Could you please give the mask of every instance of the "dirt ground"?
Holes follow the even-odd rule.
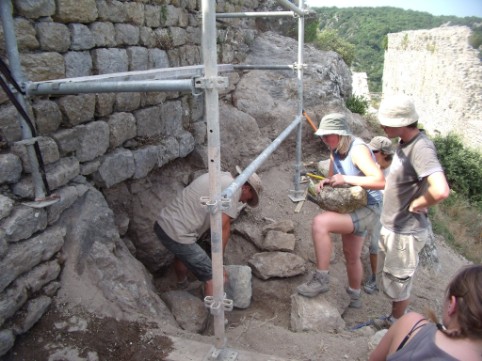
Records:
[[[253,294],[251,307],[244,309],[236,309],[227,313],[226,346],[233,349],[253,351],[285,358],[291,360],[366,360],[369,352],[367,339],[375,332],[369,327],[359,327],[363,323],[386,314],[390,308],[390,304],[382,294],[363,295],[364,307],[358,310],[346,309],[342,313],[347,329],[338,333],[290,332],[290,297],[295,291],[295,287],[306,279],[307,274],[287,279],[274,279],[263,281],[253,277]],[[202,335],[188,333],[182,330],[165,330],[153,322],[142,320],[131,322],[105,318],[101,319],[80,310],[71,310],[54,301],[49,310],[28,333],[18,338],[13,349],[3,357],[4,361],[86,360],[95,361],[169,360],[169,352],[173,347],[168,335],[214,344],[212,326]],[[312,202],[305,202],[299,212],[295,213],[296,204],[287,196],[293,187],[293,160],[280,165],[260,172],[265,190],[259,208],[245,210],[236,222],[248,221],[260,227],[274,221],[292,219],[295,224],[295,234],[297,241],[295,252],[307,260],[307,269],[313,269],[313,248],[311,244],[310,228],[311,220],[320,209]],[[439,310],[445,287],[452,274],[468,262],[446,246],[438,236],[436,242],[440,261],[440,270],[436,272],[428,269],[419,269],[412,295],[411,309],[422,312],[426,306]],[[336,253],[330,271],[333,282],[327,297],[343,309],[346,274],[340,241],[334,238]],[[246,264],[246,260],[257,251],[254,245],[234,234],[228,245],[225,257],[225,264]],[[154,278],[159,293],[174,288],[172,273]],[[364,265],[368,268],[368,254],[363,254]],[[304,159],[305,163],[318,159]]]

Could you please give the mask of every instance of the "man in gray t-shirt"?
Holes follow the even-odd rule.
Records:
[[[409,302],[413,276],[418,265],[418,254],[425,244],[431,232],[428,217],[428,208],[448,197],[450,191],[441,165],[437,157],[435,146],[418,127],[418,115],[411,99],[405,96],[395,96],[383,100],[379,108],[378,118],[388,138],[399,138],[399,143],[386,180],[381,220],[382,226],[379,248],[377,272],[378,286],[392,302],[392,312],[388,319],[390,324],[401,317],[405,312]]]
[[[205,296],[212,295],[212,269],[211,260],[206,252],[196,243],[210,227],[210,214],[208,208],[201,205],[201,197],[209,196],[209,174],[205,173],[197,178],[177,195],[166,207],[162,209],[154,226],[154,231],[165,247],[175,255],[174,267],[179,285],[186,282],[188,270],[192,272],[199,280],[205,282]],[[254,172],[245,184],[240,187],[232,196],[229,208],[222,212],[222,242],[223,252],[230,236],[231,220],[237,218],[239,211],[239,202],[246,203],[251,207],[257,207],[262,189],[261,180]],[[233,176],[227,172],[221,172],[220,179],[221,189],[226,189],[234,180]]]

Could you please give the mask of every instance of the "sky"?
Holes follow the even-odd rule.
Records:
[[[427,12],[437,16],[440,15],[452,15],[460,17],[473,16],[482,17],[482,0],[305,0],[305,4],[312,7],[330,7],[335,6],[340,8],[343,7],[369,7],[388,6],[411,10]]]

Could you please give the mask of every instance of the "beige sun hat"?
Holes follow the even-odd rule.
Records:
[[[331,134],[344,135],[351,135],[351,132],[348,126],[347,120],[345,115],[340,113],[331,113],[326,115],[321,119],[318,130],[314,134],[318,136],[322,136]]]
[[[390,139],[386,137],[382,136],[377,136],[373,138],[372,139],[368,145],[373,151],[380,151],[384,154],[389,155],[391,155],[395,153],[393,145]]]
[[[380,105],[378,113],[378,119],[381,125],[391,127],[405,127],[418,121],[419,117],[415,109],[415,106],[411,98],[405,95],[397,95],[383,99]]]
[[[247,182],[252,188],[254,191],[254,197],[248,202],[247,203],[251,208],[257,207],[259,203],[259,199],[263,189],[262,183],[260,177],[255,173],[254,173],[248,178]],[[240,174],[243,172],[242,168],[238,166],[236,166],[236,171]]]

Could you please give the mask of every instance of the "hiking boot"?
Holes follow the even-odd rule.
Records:
[[[372,294],[375,292],[379,291],[378,287],[377,286],[376,279],[373,275],[365,284],[363,288],[364,290],[367,294]]]
[[[377,319],[373,320],[373,324],[375,327],[375,328],[379,330],[386,329],[390,328],[395,322],[396,320],[390,315],[386,316],[383,316]]]
[[[348,307],[358,309],[362,307],[361,295],[361,291],[357,293],[352,290],[348,287],[347,286],[346,291],[350,297],[350,302],[348,306]]]
[[[311,276],[310,280],[307,282],[298,286],[297,288],[297,292],[302,295],[308,297],[314,297],[329,290],[329,278],[328,274],[322,274],[315,271]]]

